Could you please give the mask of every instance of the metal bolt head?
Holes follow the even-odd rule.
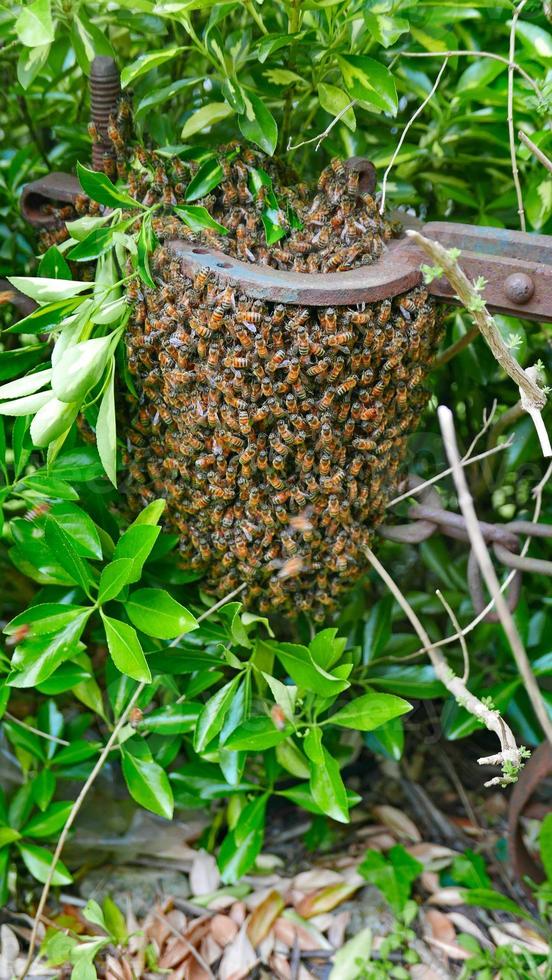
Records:
[[[517,305],[523,305],[529,301],[533,295],[535,287],[532,279],[527,273],[514,273],[507,277],[504,283],[504,288],[506,295],[511,302]]]

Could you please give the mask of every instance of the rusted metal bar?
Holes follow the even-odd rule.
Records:
[[[90,85],[91,120],[97,131],[99,141],[93,143],[92,152],[92,167],[96,170],[103,170],[106,158],[112,160],[116,159],[113,145],[109,139],[108,132],[110,116],[115,112],[121,93],[120,74],[113,58],[104,56],[96,56],[91,64]]]
[[[82,190],[78,181],[74,175],[62,172],[52,172],[52,173],[27,184],[21,193],[20,206],[22,215],[32,225],[39,228],[47,228],[56,224],[59,219],[51,211],[51,207],[61,207],[68,204],[74,204],[77,194],[82,194]]]

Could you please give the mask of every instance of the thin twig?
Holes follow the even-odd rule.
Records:
[[[329,134],[335,125],[336,125],[349,109],[353,108],[356,104],[357,100],[353,99],[336,115],[324,131],[311,138],[292,145],[290,140],[288,140],[287,151],[295,150],[303,146],[316,142],[317,143],[315,150],[317,151],[323,141]]]
[[[455,642],[462,636],[466,636],[478,626],[485,618],[488,612],[494,609],[495,603],[494,597],[491,597],[489,603],[464,627],[458,632],[435,642],[432,646],[440,648]],[[552,463],[550,463],[543,477],[532,491],[535,502],[531,523],[536,524],[539,519],[542,507],[542,497],[544,489],[552,476]],[[511,570],[498,590],[502,595],[511,583],[515,574],[515,570]],[[521,558],[526,555],[531,543],[531,537],[527,536],[520,553]],[[409,660],[428,652],[426,646],[422,646],[419,650],[410,655]]]
[[[452,254],[438,242],[428,238],[413,229],[406,230],[406,235],[414,240],[446,278],[456,291],[457,297],[470,313],[498,363],[519,387],[523,407],[533,419],[541,445],[543,455],[552,456],[552,449],[540,417],[540,412],[546,403],[546,395],[537,383],[537,368],[533,366],[524,370],[514,357],[502,338],[494,319],[487,309],[482,299],[480,291],[469,280]]]
[[[65,844],[69,831],[79,812],[90,789],[102,768],[133,708],[140,695],[146,686],[146,682],[140,682],[133,695],[116,724],[111,735],[73,805],[57,843],[39,902],[29,943],[29,951],[19,980],[24,980],[31,966],[37,939],[37,935],[39,926],[49,894],[56,868]],[[246,584],[242,584],[239,588],[235,589],[200,616],[197,621],[202,621],[244,588]]]
[[[462,676],[462,682],[466,685],[469,678],[470,668],[469,654],[464,636],[459,635],[459,640],[463,656],[464,668],[464,672]],[[451,621],[454,628],[458,631],[460,631],[460,625],[454,611],[442,593],[440,589],[436,589],[436,594],[444,607]]]
[[[423,111],[435,93],[440,83],[443,74],[449,60],[445,58],[431,90],[407,122],[405,126],[386,170],[383,176],[380,207],[380,214],[383,215],[385,208],[386,190],[388,177],[402,146],[408,132],[415,120]]]
[[[193,945],[168,919],[164,917],[156,910],[154,910],[154,916],[180,941],[184,944],[199,965],[211,980],[215,980],[214,975],[209,966],[199,952]]]
[[[518,136],[520,140],[534,155],[548,171],[552,173],[552,161],[524,132],[520,130]]]
[[[34,734],[54,743],[65,746],[69,746],[71,743],[65,739],[52,735],[32,726],[27,723],[22,721],[10,713],[10,712],[5,711],[4,716],[14,723]]]
[[[463,469],[461,468],[452,413],[446,406],[439,406],[438,415],[446,451],[450,463],[453,469],[453,476],[458,496],[458,502],[466,523],[466,528],[474,554],[488,589],[494,600],[496,610],[507,638],[533,708],[545,735],[552,745],[552,722],[550,718],[512,615],[501,591],[498,579],[482,533]]]
[[[365,553],[369,561],[385,583],[400,606],[424,645],[437,677],[443,685],[466,710],[484,724],[487,729],[495,733],[500,741],[501,751],[496,756],[478,760],[479,764],[507,764],[517,771],[522,766],[523,752],[517,746],[513,733],[497,711],[488,707],[467,689],[461,678],[455,675],[438,649],[431,641],[423,625],[394,580],[369,548],[365,548]],[[508,781],[508,776],[504,775],[486,783],[487,786]]]
[[[403,493],[387,502],[386,508],[389,508],[405,500],[418,494],[428,487],[440,481],[452,473],[452,469],[449,467],[425,481],[421,484]],[[509,440],[501,444],[468,459],[464,458],[462,462],[462,466],[467,466],[479,461],[506,449],[513,444],[513,436]]]
[[[435,357],[433,364],[433,368],[438,368],[445,364],[463,350],[470,345],[473,340],[480,334],[477,326],[472,326],[464,335]]]
[[[525,212],[517,162],[513,109],[514,95],[514,61],[517,23],[519,17],[528,0],[522,0],[515,9],[512,17],[510,33],[509,46],[508,82],[507,97],[507,118],[511,161],[513,180],[516,192],[520,227],[522,231],[526,230]]]
[[[141,682],[138,686],[114,728],[111,735],[74,803],[58,840],[44,885],[37,909],[29,943],[29,951],[20,978],[22,980],[26,977],[31,966],[37,939],[38,930],[58,863],[71,827],[79,812],[90,789],[102,768],[116,741],[120,732],[127,720],[134,705],[145,687],[145,682]]]
[[[492,52],[476,50],[461,49],[438,52],[427,51],[421,52],[402,52],[400,57],[414,58],[441,57],[447,59],[454,56],[463,56],[481,58],[486,58],[498,61],[509,67],[511,66],[529,83],[536,95],[540,98],[541,94],[538,84],[534,80],[518,63],[512,62],[507,58]]]

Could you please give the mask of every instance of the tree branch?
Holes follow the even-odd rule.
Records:
[[[528,0],[522,0],[515,9],[512,18],[510,31],[508,77],[507,104],[507,116],[512,173],[516,193],[521,230],[526,231],[526,224],[522,193],[517,162],[513,109],[514,93],[514,61],[517,23],[519,17]]]

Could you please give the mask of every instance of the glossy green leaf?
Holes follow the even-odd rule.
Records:
[[[84,192],[93,200],[108,207],[117,208],[122,206],[133,209],[144,207],[136,201],[126,192],[117,188],[106,174],[100,171],[93,171],[77,162],[77,175]]]
[[[49,874],[53,859],[51,853],[46,849],[33,844],[23,843],[19,843],[17,847],[21,857],[28,870],[35,879],[41,883],[45,883]],[[52,884],[55,886],[72,884],[73,879],[70,873],[61,860],[58,860],[52,879]]]
[[[199,717],[194,738],[194,747],[196,752],[201,752],[211,740],[220,733],[240,680],[239,674],[218,690],[206,703]]]
[[[62,300],[68,300],[91,288],[92,283],[83,281],[76,281],[45,277],[30,277],[12,276],[7,279],[14,287],[38,303],[54,304]],[[39,317],[33,317],[34,322],[38,325]],[[51,316],[52,311],[48,311],[48,317]],[[58,306],[56,312],[62,308]]]
[[[172,819],[174,803],[172,790],[166,772],[155,762],[139,758],[122,748],[122,768],[125,781],[132,798],[144,808],[169,820]]]
[[[214,230],[223,235],[227,235],[228,231],[223,225],[213,219],[205,207],[201,206],[187,205],[175,205],[174,210],[182,219],[186,225],[194,231],[200,232],[204,229]]]
[[[101,400],[96,425],[96,441],[99,455],[108,478],[115,487],[117,486],[117,441],[115,395],[115,370],[113,365],[109,371],[109,379]]]
[[[337,57],[346,87],[351,97],[376,108],[387,111],[394,115],[397,111],[398,101],[394,79],[388,68],[379,62],[367,56],[350,54]]]
[[[50,0],[33,0],[32,3],[23,7],[15,23],[15,30],[20,41],[24,45],[31,48],[48,44],[54,40],[54,27],[52,19],[51,5]]]
[[[144,716],[136,726],[137,730],[141,732],[152,732],[164,735],[174,735],[188,733],[194,731],[198,717],[204,706],[198,702],[185,702],[181,704],[169,704],[156,709]]]
[[[98,595],[98,603],[105,603],[117,597],[125,586],[132,579],[134,566],[131,558],[121,558],[114,561],[105,566],[101,572]]]
[[[135,523],[123,533],[116,544],[113,559],[130,558],[133,564],[130,582],[138,581],[141,576],[143,566],[149,556],[160,533],[160,527],[153,525]]]
[[[123,89],[140,77],[150,71],[162,65],[176,57],[183,50],[181,47],[173,46],[159,51],[142,54],[135,60],[129,64],[126,64],[121,73],[121,83]]]
[[[187,201],[193,201],[203,197],[220,184],[223,178],[223,171],[221,166],[216,159],[210,159],[201,165],[199,169],[188,185],[185,195]]]
[[[328,719],[329,723],[360,731],[371,731],[391,720],[410,711],[413,706],[406,701],[393,695],[371,692],[352,700]]]
[[[194,616],[164,589],[145,588],[133,592],[125,602],[125,609],[131,622],[139,629],[147,635],[163,639],[171,639],[186,633],[196,628],[198,624]]]
[[[257,145],[267,154],[272,155],[276,147],[278,135],[278,127],[272,114],[260,98],[249,91],[244,91],[243,95],[245,106],[244,112],[238,115],[238,124],[244,137]]]
[[[322,738],[320,729],[314,728],[308,732],[303,742],[303,747],[310,764],[310,788],[313,799],[322,812],[338,822],[345,823],[349,822],[349,812],[347,794],[341,775],[338,764],[322,744]]]
[[[29,820],[22,830],[22,835],[26,837],[39,838],[49,837],[57,834],[63,829],[74,804],[70,801],[64,802],[53,802],[46,811],[35,816]]]
[[[135,630],[132,626],[122,621],[107,616],[102,612],[102,617],[106,633],[106,638],[109,651],[115,665],[120,672],[138,681],[151,682],[151,674],[141,645]]]
[[[214,102],[208,104],[193,112],[188,118],[185,123],[181,133],[182,139],[186,140],[197,133],[211,126],[233,114],[233,110],[230,105],[225,102]]]
[[[315,664],[308,648],[295,644],[285,643],[268,644],[294,681],[299,687],[325,697],[330,697],[338,694],[350,686],[347,680],[340,679],[325,671]]]
[[[232,733],[224,742],[225,748],[237,751],[262,751],[275,746],[284,741],[293,733],[291,724],[278,729],[270,716],[260,715],[251,717],[236,727]]]

